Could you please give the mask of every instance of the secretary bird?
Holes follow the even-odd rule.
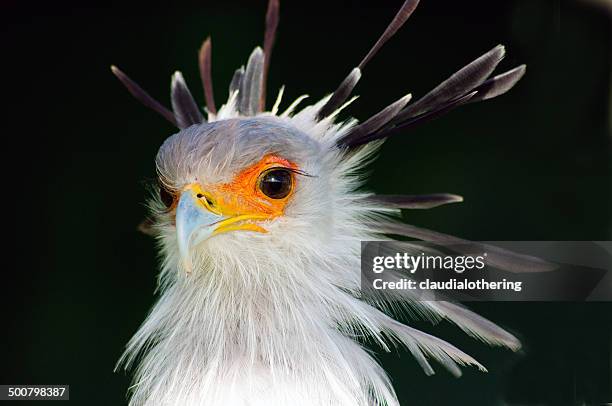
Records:
[[[483,365],[451,344],[395,320],[387,311],[397,305],[433,322],[450,321],[471,336],[489,344],[519,350],[520,342],[511,334],[460,305],[447,301],[420,301],[409,295],[362,292],[360,272],[360,241],[388,239],[393,235],[433,242],[462,242],[457,238],[402,223],[398,215],[401,208],[428,208],[462,200],[458,195],[443,194],[416,196],[380,196],[362,191],[363,178],[359,174],[387,137],[405,134],[414,127],[463,105],[497,97],[512,88],[525,72],[524,64],[494,77],[492,73],[505,54],[504,46],[497,46],[470,63],[413,103],[408,93],[362,123],[354,119],[337,122],[337,114],[352,102],[351,94],[368,63],[416,9],[419,0],[407,0],[371,49],[330,96],[298,110],[303,95],[281,112],[283,88],[269,111],[266,106],[266,81],[279,15],[279,0],[269,0],[263,48],[257,47],[231,80],[227,102],[218,109],[214,102],[211,68],[211,40],[206,38],[199,52],[199,65],[207,108],[199,108],[179,71],[171,80],[171,110],[159,103],[114,65],[110,68],[131,94],[180,129],[164,141],[155,159],[159,179],[149,204],[152,214],[143,227],[157,238],[163,259],[159,280],[159,299],[129,344],[119,363],[127,368],[137,365],[130,397],[130,405],[311,405],[399,405],[389,377],[364,347],[365,339],[390,352],[398,344],[406,347],[428,375],[434,373],[430,361],[434,359],[455,375],[461,375],[459,366],[472,365],[484,371]],[[512,253],[490,253],[489,261],[512,269]]]

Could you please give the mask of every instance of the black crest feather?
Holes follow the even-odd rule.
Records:
[[[501,60],[505,54],[505,50],[503,46],[499,45],[462,68],[414,103],[409,106],[397,116],[396,121],[401,121],[432,110],[449,101],[466,94],[485,81]]]
[[[462,68],[425,95],[399,112],[384,127],[366,133],[362,131],[349,137],[344,137],[337,142],[339,146],[352,148],[393,135],[429,121],[447,113],[457,107],[472,102],[486,100],[500,95],[512,88],[525,73],[525,66],[523,65],[487,80],[504,56],[505,50],[502,45],[498,45],[483,55]]]
[[[522,78],[526,71],[526,65],[521,65],[513,69],[502,74],[493,77],[487,80],[475,89],[477,93],[474,97],[469,100],[469,102],[474,102],[493,98],[503,94],[509,90]]]
[[[361,70],[358,68],[354,68],[333,93],[327,102],[319,111],[317,116],[319,120],[321,120],[330,115],[342,105],[347,99],[361,77]]]
[[[419,0],[406,0],[401,7],[391,22],[387,27],[381,36],[363,59],[358,66],[362,70],[367,63],[371,60],[387,41],[399,30],[412,14],[419,4]]]
[[[207,109],[210,113],[216,114],[217,112],[214,97],[212,79],[211,56],[211,40],[209,36],[203,43],[200,49],[198,56],[199,67],[201,79],[203,86]]]
[[[320,110],[317,115],[317,119],[321,120],[330,115],[344,103],[350,95],[353,89],[361,76],[361,71],[369,61],[380,49],[401,27],[415,10],[420,0],[406,0],[390,23],[374,45],[369,51],[359,65],[351,71],[334,92],[329,100]]]
[[[350,144],[359,140],[376,131],[389,122],[404,108],[411,98],[411,95],[407,95],[387,107],[363,123],[358,125],[350,130],[342,139],[342,143],[351,145]]]
[[[279,0],[269,0],[266,16],[266,25],[264,37],[264,44],[263,51],[265,56],[264,61],[264,69],[262,81],[262,89],[259,110],[261,111],[265,110],[266,100],[266,92],[267,80],[272,52],[275,41],[279,18],[279,11],[280,7]]]
[[[192,125],[202,123],[204,120],[199,108],[188,88],[181,73],[177,71],[172,77],[171,92],[171,100],[178,127],[182,129]]]
[[[137,84],[118,68],[112,64],[111,69],[112,73],[116,76],[132,95],[144,105],[159,114],[175,126],[177,125],[174,115],[171,111],[152,97]]]

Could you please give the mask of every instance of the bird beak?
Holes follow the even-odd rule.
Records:
[[[227,218],[217,212],[212,211],[205,199],[200,199],[201,191],[199,185],[193,184],[186,187],[181,194],[176,211],[176,225],[178,246],[181,259],[186,272],[190,274],[192,267],[191,248],[197,245],[208,238],[213,234],[215,224]]]
[[[230,231],[243,230],[262,232],[267,232],[261,227],[248,221],[270,218],[268,216],[254,215],[237,215],[234,207],[223,207],[228,205],[221,204],[222,200],[213,198],[211,194],[204,191],[198,183],[186,186],[180,196],[176,211],[176,227],[179,252],[184,269],[187,273],[191,273],[193,267],[192,254],[192,249],[214,235]]]

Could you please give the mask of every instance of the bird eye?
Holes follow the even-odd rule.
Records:
[[[176,198],[175,194],[174,194],[164,187],[160,185],[159,190],[159,195],[161,202],[165,205],[167,209],[169,209],[174,205]]]
[[[259,185],[259,190],[267,196],[273,199],[281,199],[287,197],[291,191],[293,182],[292,174],[288,170],[275,168],[265,172],[260,176]]]

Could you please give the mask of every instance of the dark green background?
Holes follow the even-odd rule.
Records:
[[[71,403],[81,405],[124,404],[129,379],[123,372],[113,373],[114,363],[152,304],[157,262],[153,241],[135,231],[144,214],[145,182],[155,177],[153,158],[161,142],[175,130],[168,124],[133,100],[108,71],[114,62],[167,104],[170,74],[180,68],[201,102],[195,54],[206,34],[213,36],[213,73],[218,106],[225,98],[232,73],[261,41],[265,1],[261,1],[193,2],[139,6],[108,2],[103,5],[6,1],[1,4],[3,52],[3,89],[2,175],[6,245],[3,254],[0,383],[70,383]],[[367,188],[382,193],[452,192],[465,196],[465,203],[422,212],[405,212],[407,222],[477,240],[611,240],[611,162],[609,112],[611,30],[609,14],[577,1],[424,1],[408,23],[368,66],[356,91],[361,96],[350,112],[361,120],[410,91],[418,97],[460,67],[497,44],[504,43],[510,51],[501,68],[528,63],[527,75],[510,94],[489,102],[464,107],[439,120],[387,141],[373,169]],[[611,401],[612,304],[606,303],[475,303],[471,307],[521,336],[525,348],[519,355],[481,345],[448,326],[417,325],[450,340],[488,366],[488,375],[469,370],[458,380],[443,371],[433,377],[425,377],[407,352],[379,355],[405,405],[563,405],[598,404]],[[269,92],[273,97],[282,84],[287,85],[285,103],[306,92],[316,100],[331,90],[363,56],[402,1],[334,1],[282,2],[279,35],[272,63]]]

